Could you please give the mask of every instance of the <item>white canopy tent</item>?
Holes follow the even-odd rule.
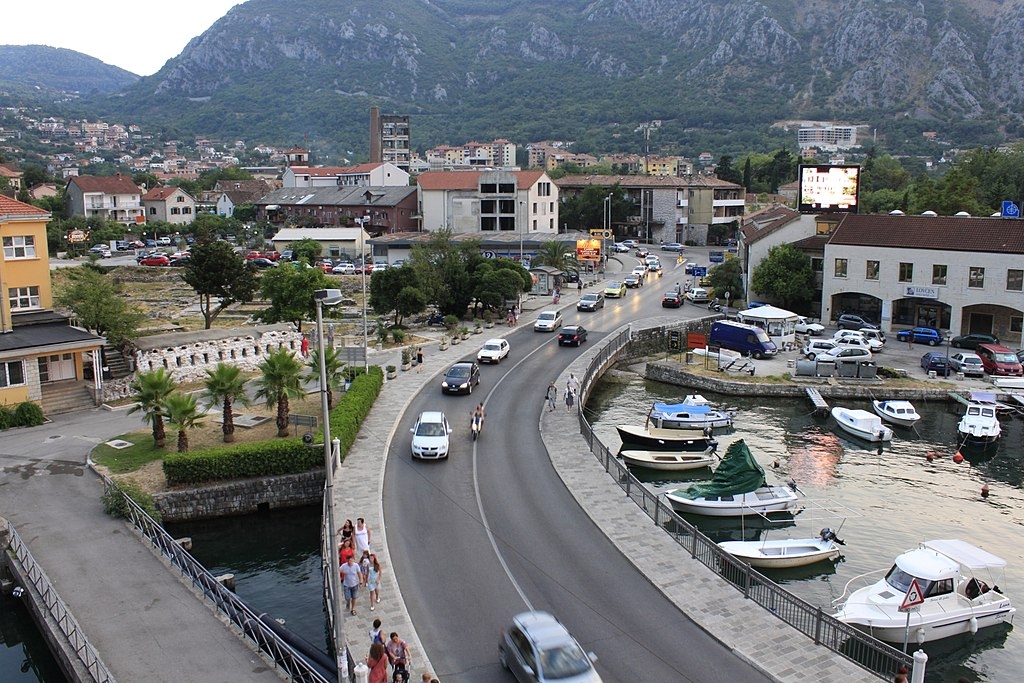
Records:
[[[795,343],[795,325],[800,317],[793,312],[770,305],[766,305],[738,312],[737,316],[741,322],[758,326],[764,329],[780,348],[786,343],[791,344]]]

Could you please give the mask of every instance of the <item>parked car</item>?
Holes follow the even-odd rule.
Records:
[[[477,357],[478,362],[483,363],[485,362],[498,364],[500,361],[508,356],[510,349],[509,342],[503,338],[495,338],[486,341],[482,347],[478,352]]]
[[[961,351],[950,356],[948,360],[951,370],[962,373],[966,376],[984,376],[984,369],[982,359],[975,353],[967,351]]]
[[[879,329],[877,325],[872,323],[858,315],[852,314],[841,314],[838,319],[836,324],[839,329],[859,329],[863,328],[870,329]]]
[[[89,252],[96,255],[101,258],[108,258],[112,256],[112,253],[110,249],[107,245],[97,244],[90,248]]]
[[[924,354],[921,358],[920,365],[926,371],[935,371],[937,375],[944,376],[949,376],[949,362],[944,352],[932,351]]]
[[[561,272],[561,278],[564,283],[576,283],[580,281],[580,276],[578,272],[566,271]]]
[[[285,261],[289,261],[293,260],[294,253],[293,250],[285,250],[281,252],[280,260]]]
[[[615,242],[612,246],[612,251],[616,253],[629,253],[630,247],[624,244],[625,243]]]
[[[835,341],[826,339],[817,339],[815,340],[809,340],[807,344],[803,347],[802,352],[805,357],[810,360],[814,360],[820,355],[832,350],[838,346]]]
[[[115,241],[115,247],[118,252],[131,250],[134,247],[127,241]]]
[[[452,430],[444,413],[440,411],[423,411],[418,417],[414,426],[410,431],[413,435],[411,442],[411,454],[414,459],[447,459],[449,451],[449,436]]]
[[[247,263],[252,267],[260,270],[277,267],[279,263],[263,257],[257,257],[259,258],[248,259]]]
[[[1016,350],[1015,354],[1020,362],[1024,363],[1024,348],[1021,348]]]
[[[480,370],[477,362],[465,361],[453,364],[445,374],[441,382],[442,393],[453,394],[471,394],[474,387],[480,383]]]
[[[821,335],[824,331],[824,326],[818,323],[811,322],[807,318],[800,316],[797,321],[794,328],[796,333],[814,336]],[[748,306],[748,308],[755,308],[754,304],[758,302],[751,302]]]
[[[621,298],[625,296],[627,287],[622,281],[612,281],[607,284],[604,290],[605,298]]]
[[[661,251],[674,252],[680,252],[684,250],[684,245],[680,243],[674,242],[661,244],[660,249]]]
[[[763,329],[752,325],[726,320],[718,320],[713,322],[708,336],[708,345],[716,345],[759,359],[776,355],[779,349]]]
[[[638,276],[634,273],[630,273],[623,278],[623,283],[626,288],[638,288],[643,286],[643,280]]]
[[[170,263],[170,259],[166,254],[160,253],[154,253],[146,256],[139,260],[139,264],[145,266],[168,266]]]
[[[851,345],[862,346],[869,349],[873,352],[878,352],[882,350],[884,343],[875,338],[870,337],[860,330],[842,330],[842,329],[833,334],[833,340],[839,345]]]
[[[332,266],[332,274],[347,274],[351,275],[356,273],[356,269],[354,264],[350,262],[341,262]]]
[[[923,343],[931,346],[935,346],[943,342],[943,338],[940,332],[932,328],[924,327],[916,327],[898,331],[896,337],[897,341],[907,341],[913,343]]]
[[[837,362],[862,361],[869,361],[873,360],[873,354],[869,349],[855,346],[843,346],[837,345],[835,348],[817,355],[817,360],[821,361],[825,361],[829,360]]]
[[[684,295],[685,300],[694,304],[707,303],[711,300],[706,289],[695,287],[688,290]]]
[[[578,311],[595,311],[599,308],[603,308],[605,303],[604,295],[600,292],[589,292],[582,295],[576,306]]]
[[[601,679],[594,667],[595,655],[585,651],[560,622],[547,612],[534,611],[517,614],[508,628],[502,630],[499,646],[499,659],[502,666],[511,672],[519,683],[546,683],[552,681],[563,683],[601,683]]]
[[[370,272],[374,273],[378,272],[382,272],[388,269],[391,266],[387,263],[383,262],[373,263],[372,269]]]
[[[950,342],[954,348],[974,349],[980,344],[999,344],[998,338],[992,335],[980,333],[968,333],[970,334],[958,335],[953,337]]]
[[[186,258],[171,258],[168,267],[183,267],[187,266],[189,262],[189,258],[185,257]]]
[[[558,335],[558,342],[559,346],[566,345],[573,345],[578,347],[587,340],[587,331],[582,325],[574,325],[561,328]]]
[[[157,238],[156,242],[157,246],[170,246],[172,243],[170,236],[162,236]]]
[[[981,359],[985,372],[995,376],[1020,376],[1024,374],[1024,370],[1015,353],[1008,348],[997,344],[979,344],[974,351]]]
[[[534,324],[534,331],[543,332],[552,332],[562,325],[562,318],[560,312],[555,310],[549,310],[540,312]]]
[[[666,307],[679,308],[682,304],[682,298],[678,290],[669,290],[663,294],[661,303],[662,307]]]

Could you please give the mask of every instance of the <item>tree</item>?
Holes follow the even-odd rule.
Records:
[[[742,267],[739,259],[731,258],[722,263],[715,266],[709,272],[710,286],[714,289],[715,296],[724,298],[726,291],[730,296],[730,300],[734,301],[744,298],[742,279]]]
[[[507,301],[516,299],[525,291],[529,291],[532,287],[532,279],[529,273],[517,263],[506,259],[484,262],[476,272],[476,285],[472,294],[478,305],[487,310],[501,310]]]
[[[137,186],[152,189],[160,186],[160,180],[155,174],[147,172],[139,172],[132,175],[131,179]]]
[[[298,398],[302,396],[302,365],[289,349],[282,347],[266,356],[259,368],[262,374],[256,381],[257,390],[255,398],[265,401],[268,408],[277,407],[276,423],[279,438],[288,436],[289,403],[291,398]]]
[[[474,285],[473,274],[482,262],[487,260],[480,254],[480,244],[478,240],[469,240],[457,243],[452,240],[450,232],[442,230],[431,234],[429,242],[413,246],[410,262],[416,270],[419,280],[428,300],[434,302],[443,314],[462,317],[472,302]]]
[[[141,411],[144,422],[152,425],[152,430],[155,448],[164,448],[166,437],[164,425],[165,407],[165,401],[173,392],[175,388],[171,373],[161,367],[154,371],[137,374],[130,383],[130,387],[134,394],[135,404],[126,412],[130,414]]]
[[[341,371],[345,364],[341,357],[340,351],[333,346],[324,345],[324,364],[326,380],[326,390],[328,406],[328,412],[333,411],[334,405],[333,398],[335,389],[341,389],[345,378]],[[313,377],[319,381],[320,373],[320,353],[312,353],[307,364]]]
[[[252,301],[258,286],[256,275],[234,252],[230,244],[220,241],[207,241],[194,244],[189,258],[182,272],[182,279],[194,289],[200,298],[200,309],[203,315],[206,329],[210,329],[213,322],[222,311],[235,303]]]
[[[387,314],[394,311],[394,325],[400,325],[403,318],[425,310],[428,302],[420,287],[417,271],[410,263],[399,268],[389,268],[381,272],[376,272],[371,275],[369,305],[377,314]]]
[[[303,321],[315,319],[316,311],[314,292],[319,289],[328,288],[331,284],[321,270],[307,267],[297,268],[290,265],[264,270],[259,283],[261,297],[270,301],[270,306],[257,314],[258,318],[266,323],[292,322],[301,333]]]
[[[173,393],[165,399],[165,408],[168,422],[178,429],[177,444],[177,452],[182,453],[187,452],[189,448],[188,431],[204,425],[202,418],[204,414],[199,409],[196,398],[193,394]]]
[[[291,248],[293,253],[292,260],[305,262],[311,265],[322,255],[323,247],[319,242],[309,238],[305,238],[291,245]]]
[[[532,260],[531,265],[535,266],[540,265],[544,265],[553,267],[563,271],[575,268],[577,272],[579,265],[575,258],[573,253],[565,243],[557,240],[550,240],[541,244],[538,252]]]
[[[90,264],[62,270],[63,281],[58,280],[54,299],[56,304],[73,312],[81,325],[88,330],[106,338],[114,347],[125,348],[131,340],[138,336],[138,327],[146,317],[140,311],[133,309],[124,295],[120,284],[112,277]]]
[[[814,290],[814,278],[810,258],[791,244],[772,246],[767,255],[755,268],[751,276],[750,290],[762,296],[781,302],[783,306],[802,305],[809,301]]]
[[[222,406],[222,429],[224,442],[233,442],[235,428],[233,418],[233,406],[236,404],[246,406],[251,402],[245,392],[245,386],[246,380],[239,367],[221,362],[213,369],[206,369],[207,379],[205,380],[206,398],[209,407],[219,404]]]
[[[729,155],[722,155],[716,167],[716,178],[737,184],[742,184],[742,177],[740,171],[733,167],[733,158]]]

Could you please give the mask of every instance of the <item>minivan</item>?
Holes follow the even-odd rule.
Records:
[[[974,351],[981,358],[984,371],[992,375],[1011,376],[1020,376],[1024,373],[1024,369],[1013,351],[1006,347],[996,344],[979,344]]]
[[[778,348],[765,331],[755,326],[725,320],[713,322],[708,340],[709,345],[715,345],[745,354],[748,354],[758,359],[777,354]]]

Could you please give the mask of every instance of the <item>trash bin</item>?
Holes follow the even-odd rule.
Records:
[[[816,361],[815,375],[819,377],[829,377],[835,374],[836,364],[834,361]]]
[[[871,361],[861,362],[858,368],[858,377],[862,378],[871,379],[877,378],[877,364]]]
[[[685,354],[685,363],[688,364],[692,364],[693,362],[693,352],[689,351],[688,350]]]
[[[855,378],[858,376],[858,367],[859,363],[855,362],[841,362],[837,364],[838,377]]]
[[[816,372],[816,362],[812,360],[801,359],[797,359],[795,365],[795,372],[796,376],[814,376]]]

